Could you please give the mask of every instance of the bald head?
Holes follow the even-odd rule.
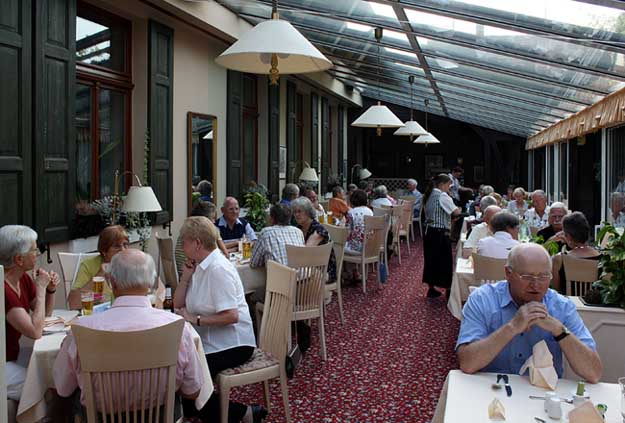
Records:
[[[507,267],[520,274],[540,274],[549,273],[551,270],[551,258],[545,248],[538,244],[532,243],[520,243],[511,249],[508,258]]]
[[[488,224],[489,224],[493,216],[503,210],[500,207],[495,205],[491,205],[486,208],[483,213],[482,220]]]

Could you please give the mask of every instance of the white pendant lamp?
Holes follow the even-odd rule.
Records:
[[[417,139],[412,142],[418,144],[424,144],[426,149],[429,144],[436,144],[441,142],[437,138],[428,131],[428,110],[429,100],[424,98],[425,112],[425,116],[426,134],[420,135]]]
[[[405,122],[405,125],[396,130],[394,133],[395,136],[409,136],[411,142],[415,136],[419,136],[424,135],[429,133],[417,122],[413,120],[413,109],[412,105],[413,95],[413,90],[414,76],[410,74],[409,81],[411,90],[410,111],[410,120]]]
[[[324,71],[332,67],[332,63],[295,28],[289,22],[278,19],[277,2],[274,0],[272,15],[272,19],[260,23],[244,34],[231,46],[215,59],[218,64],[226,68],[243,72],[259,74],[268,74],[272,85],[278,85],[279,74],[289,74],[308,73]]]
[[[381,136],[382,132],[382,128],[398,128],[404,126],[403,122],[386,106],[382,105],[380,101],[378,101],[377,105],[370,106],[366,111],[351,124],[353,127],[376,128],[376,132],[377,136]],[[378,62],[377,73],[378,97],[380,93],[379,71],[380,67],[380,46],[379,44],[383,35],[383,29],[380,27],[375,28],[375,37],[378,43]]]

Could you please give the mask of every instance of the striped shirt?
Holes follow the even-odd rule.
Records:
[[[456,208],[457,208],[453,201],[449,195],[436,188],[435,188],[428,199],[425,208],[426,226],[435,228],[446,229],[450,230],[451,224],[451,215]]]

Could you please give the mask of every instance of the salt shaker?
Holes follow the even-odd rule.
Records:
[[[554,392],[546,392],[545,394],[544,407],[544,411],[547,412],[548,410],[548,404],[550,399],[556,397],[556,393]]]
[[[560,398],[556,397],[552,397],[548,400],[547,405],[547,412],[548,416],[552,419],[558,420],[561,419],[562,415],[562,409],[561,402]]]

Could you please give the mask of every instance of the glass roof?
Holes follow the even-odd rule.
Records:
[[[528,137],[598,101],[608,94],[625,87],[625,3],[614,0],[281,0],[278,5],[280,18],[289,21],[326,55],[336,65],[329,72],[338,79],[359,89],[363,95],[387,102],[410,107],[410,88],[408,77],[414,75],[414,107],[423,110],[423,99],[429,99],[429,112],[508,133]],[[270,18],[272,0],[218,0],[224,5],[254,24]],[[382,40],[378,43],[374,36],[374,27],[384,28]]]

